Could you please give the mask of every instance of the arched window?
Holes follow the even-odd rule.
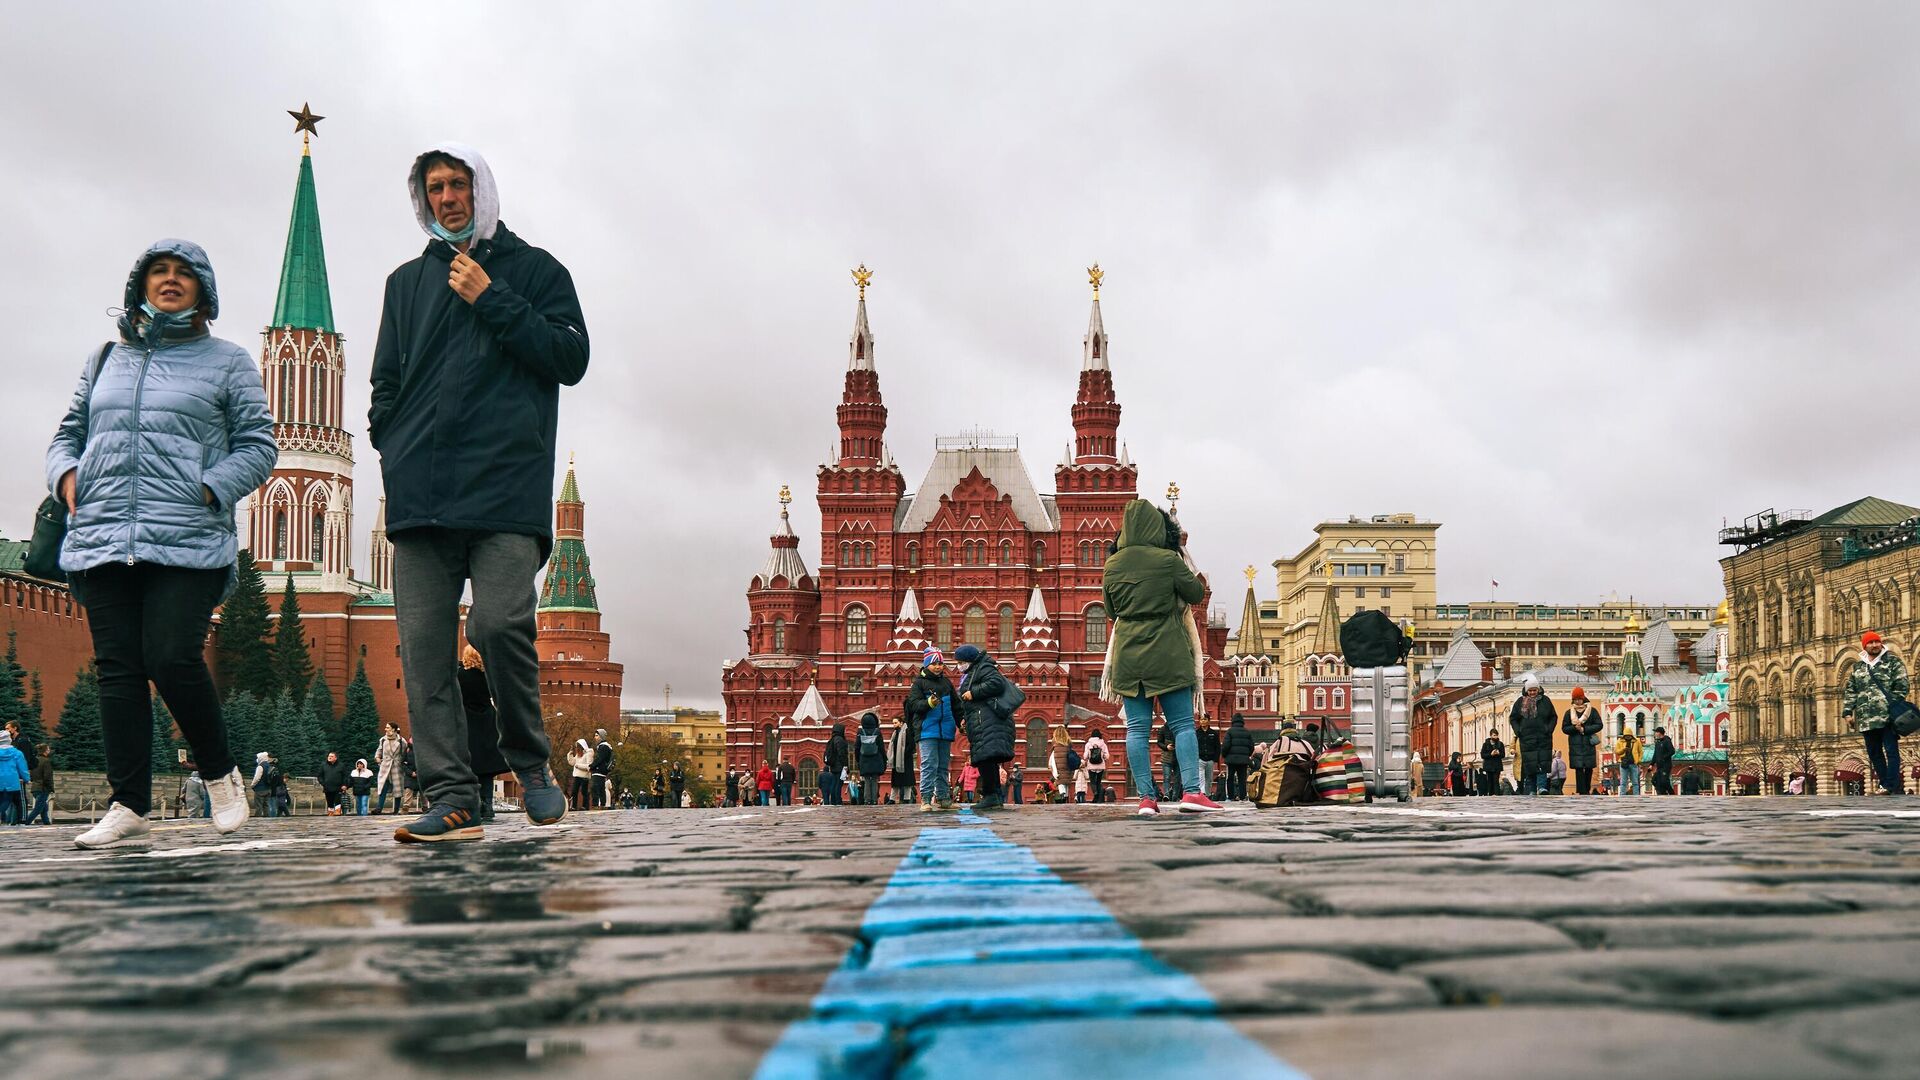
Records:
[[[1044,718],[1035,717],[1029,720],[1026,731],[1025,750],[1026,763],[1028,767],[1046,767],[1048,731]]]
[[[1001,565],[1010,565],[1014,562],[1013,549],[1013,542],[1009,539],[1003,539],[1000,545],[1000,555],[999,560]]]
[[[313,417],[316,424],[326,425],[331,421],[327,413],[325,368],[317,363],[313,368]]]
[[[1032,563],[1035,568],[1043,567],[1046,563],[1046,546],[1044,542],[1039,541],[1035,541],[1033,545]]]
[[[290,370],[283,364],[276,374],[279,388],[279,409],[276,419],[282,422],[292,422],[293,418],[292,411],[293,385]]]
[[[770,764],[778,764],[780,751],[780,737],[776,724],[767,724],[764,729],[764,738],[765,760]]]
[[[1313,709],[1316,711],[1324,711],[1327,707],[1327,692],[1325,687],[1316,687],[1313,691]]]
[[[1243,710],[1248,708],[1249,697],[1247,689],[1241,688],[1236,691],[1236,708]]]
[[[851,546],[849,542],[843,541],[839,544],[838,566],[847,566],[851,565]]]
[[[1256,689],[1253,693],[1253,708],[1257,710],[1264,710],[1266,707],[1266,695],[1264,689]]]
[[[310,561],[316,565],[322,563],[324,558],[325,522],[323,510],[315,505],[312,509],[312,521],[310,547]]]
[[[1092,566],[1092,544],[1091,540],[1081,539],[1078,544],[1078,553],[1077,566]]]
[[[818,793],[818,782],[820,767],[817,761],[811,757],[802,757],[797,766],[797,795],[810,796]]]
[[[938,551],[939,555],[939,565],[944,566],[950,565],[951,555],[951,549],[949,541],[942,539],[939,543]]]
[[[785,653],[787,646],[787,624],[785,618],[777,615],[773,622],[773,652],[778,653]]]
[[[978,604],[967,607],[965,618],[965,641],[980,647],[986,644],[987,626],[985,609]]]
[[[996,645],[1003,650],[1011,650],[1018,638],[1019,629],[1016,622],[1015,609],[1011,604],[1002,604],[999,610],[999,640]]]
[[[868,612],[863,606],[855,605],[848,610],[845,623],[846,635],[846,649],[851,652],[866,652],[868,647]]]
[[[1346,704],[1345,697],[1345,688],[1341,687],[1335,687],[1332,691],[1332,708],[1336,711],[1344,709]]]
[[[274,558],[279,561],[288,559],[289,541],[288,529],[289,527],[287,511],[283,508],[275,510],[273,520],[273,544]]]
[[[1103,605],[1096,603],[1087,607],[1084,614],[1086,630],[1086,648],[1090,651],[1098,651],[1106,649],[1108,636],[1107,615]]]
[[[1803,670],[1797,676],[1795,686],[1795,699],[1797,707],[1798,733],[1807,736],[1814,736],[1818,734],[1818,718],[1815,691],[1811,672]]]
[[[909,541],[906,546],[906,564],[908,568],[918,568],[920,564],[920,555],[918,541]]]
[[[952,609],[949,605],[941,604],[935,610],[935,643],[943,652],[952,650],[954,630]]]

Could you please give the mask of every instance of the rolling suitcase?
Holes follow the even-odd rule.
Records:
[[[1352,670],[1351,729],[1353,744],[1361,759],[1370,798],[1391,797],[1404,802],[1411,798],[1410,776],[1409,673],[1405,666],[1394,666]]]

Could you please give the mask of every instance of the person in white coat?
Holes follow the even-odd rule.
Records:
[[[569,798],[573,809],[584,811],[590,809],[592,804],[591,779],[591,769],[595,753],[583,737],[576,740],[575,747],[566,755],[571,774],[571,783]]]
[[[396,723],[389,722],[376,747],[374,763],[378,771],[375,802],[373,814],[384,814],[389,790],[393,794],[395,814],[400,812],[407,786],[404,766],[405,742]]]

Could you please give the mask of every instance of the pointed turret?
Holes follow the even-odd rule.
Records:
[[[562,611],[599,613],[594,581],[584,543],[584,504],[580,497],[574,466],[571,459],[560,496],[555,505],[555,540],[539,605],[541,612]]]
[[[1323,594],[1323,602],[1315,630],[1313,652],[1319,656],[1339,655],[1341,651],[1339,641],[1340,618],[1336,588],[1329,575]]]
[[[1050,616],[1040,591],[1037,587],[1031,590],[1030,600],[1024,618],[1017,650],[1023,654],[1057,654],[1059,650],[1058,641],[1054,634]]]
[[[1626,639],[1618,677],[1614,685],[1614,692],[1621,695],[1649,693],[1650,681],[1641,651],[1640,628],[1636,618],[1630,618],[1626,628]]]
[[[784,485],[780,490],[780,527],[770,538],[770,548],[766,562],[750,584],[748,595],[751,623],[747,630],[750,652],[755,655],[781,655],[804,654],[813,647],[817,633],[821,598],[818,584],[811,576],[799,551],[799,539],[792,529],[787,508],[792,500],[790,488]]]
[[[862,265],[851,273],[859,290],[854,331],[850,341],[850,357],[845,379],[842,403],[837,410],[840,439],[836,464],[841,467],[876,467],[881,465],[886,453],[884,442],[887,413],[881,394],[873,358],[874,340],[868,324],[864,295],[873,274]]]
[[[379,500],[377,513],[371,536],[371,583],[378,592],[391,594],[392,589],[392,575],[393,547],[386,533],[386,500],[383,495]]]
[[[927,642],[923,613],[914,591],[910,586],[904,596],[900,610],[895,617],[893,635],[887,651],[917,659],[924,650]]]
[[[1261,630],[1258,604],[1253,583],[1258,575],[1254,567],[1248,566],[1245,572],[1249,583],[1245,594],[1242,617],[1233,650],[1234,654],[1241,657],[1266,657]]]
[[[310,150],[303,150],[298,173],[292,211],[272,325],[328,332],[335,330]]]
[[[1088,272],[1093,288],[1093,299],[1088,332],[1083,342],[1083,363],[1076,402],[1072,410],[1075,437],[1074,464],[1114,464],[1118,462],[1119,446],[1117,435],[1121,412],[1114,390],[1108,359],[1108,340],[1101,315],[1099,292],[1104,273],[1096,263]]]

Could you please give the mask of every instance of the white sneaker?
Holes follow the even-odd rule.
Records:
[[[246,790],[240,771],[237,767],[225,776],[208,782],[207,787],[213,825],[220,834],[232,833],[248,821],[250,814]]]
[[[90,829],[75,838],[75,846],[84,849],[97,849],[140,845],[150,842],[151,825],[145,817],[136,814],[121,804],[113,803],[103,817]]]

